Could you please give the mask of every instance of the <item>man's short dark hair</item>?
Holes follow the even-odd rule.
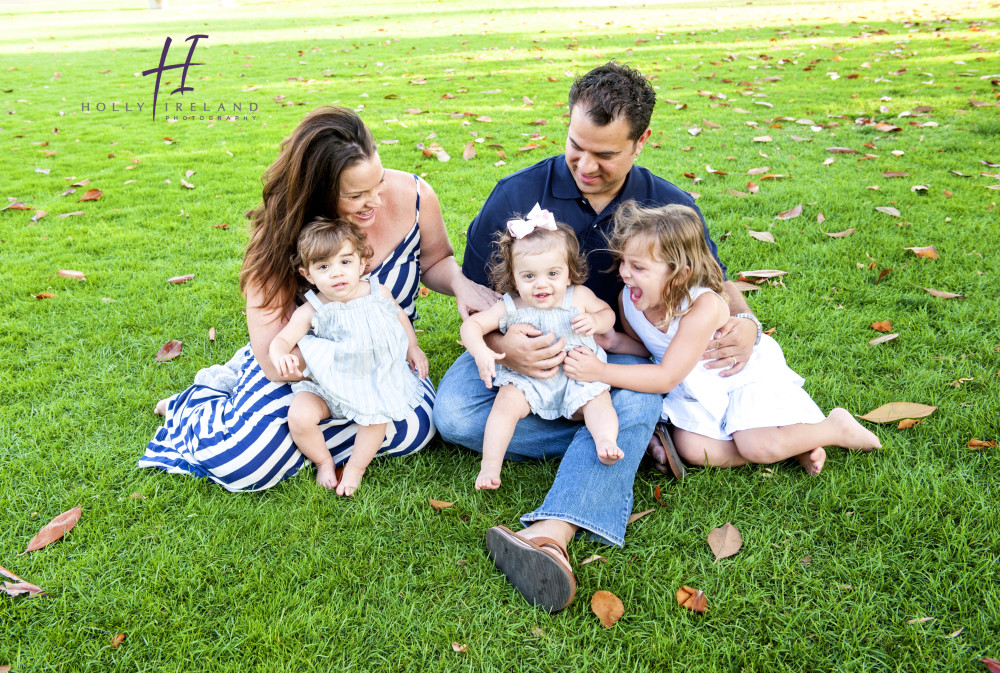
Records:
[[[592,70],[574,81],[569,93],[569,104],[571,113],[575,105],[582,105],[589,119],[598,126],[606,126],[622,116],[629,125],[629,139],[637,141],[649,126],[656,98],[654,89],[641,73],[634,69],[611,61]]]

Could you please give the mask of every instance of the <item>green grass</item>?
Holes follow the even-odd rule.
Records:
[[[0,111],[0,206],[12,197],[50,214],[33,224],[30,210],[0,212],[0,510],[0,564],[51,593],[46,599],[0,598],[0,662],[15,670],[516,670],[977,671],[980,656],[1000,657],[1000,512],[997,449],[969,451],[968,439],[1000,440],[1000,350],[996,186],[999,160],[1000,109],[968,102],[998,102],[998,4],[980,1],[945,8],[907,3],[667,3],[580,8],[579,3],[397,2],[377,5],[245,2],[233,9],[185,1],[157,13],[143,3],[102,0],[79,10],[59,1],[2,7]],[[556,617],[529,608],[494,570],[481,543],[487,526],[509,524],[538,504],[555,474],[555,463],[508,465],[500,493],[475,493],[476,455],[438,442],[409,459],[376,462],[354,500],[337,499],[315,487],[310,471],[263,494],[232,495],[205,481],[134,468],[155,428],[154,401],[187,386],[198,368],[226,359],[248,339],[236,280],[246,233],[242,214],[260,200],[259,179],[285,136],[312,107],[333,102],[356,107],[375,133],[385,165],[423,174],[437,192],[459,256],[466,227],[498,178],[563,148],[566,94],[573,77],[614,57],[652,76],[660,99],[641,164],[695,193],[729,270],[780,269],[790,273],[748,298],[820,405],[863,413],[892,400],[933,404],[938,411],[912,429],[878,426],[885,450],[864,456],[835,450],[818,480],[790,465],[693,472],[679,485],[643,468],[635,481],[636,510],[657,510],[631,527],[621,551],[581,540],[569,548],[576,563],[597,552],[608,560],[577,567],[578,600]],[[183,59],[188,34],[211,35],[197,49],[185,101],[258,103],[256,120],[155,122],[149,112],[153,82],[134,74],[156,65],[165,35],[175,38],[169,62]],[[432,295],[419,301],[421,338],[436,382],[460,351],[453,299]],[[79,525],[60,544],[16,557],[44,522],[75,505],[84,509]],[[736,556],[714,564],[705,535],[728,520],[742,530],[746,547]],[[588,609],[597,589],[613,591],[626,604],[623,620],[606,631]],[[684,583],[707,592],[709,612],[697,616],[677,607],[673,592]],[[890,319],[899,339],[870,348],[871,322]],[[184,341],[183,356],[160,365],[154,354],[170,338]],[[146,103],[142,113],[96,113],[95,103]],[[453,157],[447,163],[424,157],[416,144],[437,141]],[[179,101],[177,73],[164,77],[159,101]],[[930,245],[941,258],[919,260],[905,247]],[[787,178],[762,180],[746,171],[765,166]],[[900,132],[879,132],[861,118],[896,123]],[[923,287],[956,292],[966,299],[934,299]],[[778,221],[774,215],[802,203],[801,217]],[[454,508],[434,513],[427,498],[455,501]],[[83,283],[54,275],[59,268],[83,271]],[[105,192],[98,202],[77,202],[87,187]],[[773,232],[774,245],[752,239],[747,230]],[[477,157],[464,162],[462,148],[476,139]],[[933,106],[927,116],[898,116],[921,105]],[[189,272],[195,280],[172,286],[165,279]],[[88,186],[60,197],[70,183],[87,178]],[[874,211],[879,205],[899,208],[899,219]],[[862,154],[829,154],[829,147],[851,147]],[[854,227],[848,239],[823,235]]]

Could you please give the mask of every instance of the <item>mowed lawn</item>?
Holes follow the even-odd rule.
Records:
[[[1000,477],[1000,344],[997,242],[1000,225],[1000,14],[995,3],[816,2],[663,3],[339,2],[171,2],[167,10],[147,10],[145,1],[0,3],[0,208],[0,386],[0,565],[49,594],[0,598],[0,665],[15,671],[470,670],[983,671],[982,657],[1000,658]],[[653,135],[638,163],[695,194],[731,276],[752,284],[747,299],[821,407],[842,406],[859,415],[894,401],[937,407],[915,425],[871,424],[885,448],[866,455],[834,450],[818,479],[790,464],[692,472],[680,483],[643,467],[635,480],[635,511],[654,510],[633,524],[620,551],[582,539],[569,546],[579,585],[576,602],[557,616],[534,610],[496,573],[483,548],[484,532],[538,506],[552,480],[557,463],[509,464],[499,492],[475,492],[478,456],[440,441],[406,459],[375,462],[354,499],[339,499],[316,486],[311,468],[266,493],[234,495],[204,480],[135,469],[135,464],[158,425],[155,401],[187,386],[199,368],[226,360],[248,340],[237,278],[247,234],[244,213],[260,200],[260,178],[286,135],[309,110],[328,103],[355,107],[374,132],[384,165],[421,174],[435,188],[459,259],[466,228],[499,177],[563,150],[567,94],[572,79],[611,58],[635,66],[658,88]],[[461,351],[453,299],[432,294],[418,300],[420,339],[436,383]],[[18,557],[44,523],[75,506],[83,511],[77,527],[51,546]],[[729,521],[743,533],[740,553],[716,562],[707,533]],[[183,62],[195,34],[201,34],[181,92],[181,69],[164,72],[153,116],[154,69],[169,35],[168,65]],[[625,605],[622,620],[605,630],[589,605],[597,590],[612,591]],[[682,585],[706,592],[708,610],[699,615],[677,604]],[[162,364],[154,356],[170,339],[183,342],[182,355]],[[455,503],[436,512],[428,499]]]

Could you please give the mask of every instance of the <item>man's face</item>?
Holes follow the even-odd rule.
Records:
[[[581,103],[572,108],[565,150],[566,162],[581,193],[592,200],[603,201],[602,207],[616,196],[623,186],[624,181],[650,134],[648,128],[638,140],[630,140],[628,122],[621,116],[606,126],[597,126],[589,118]]]

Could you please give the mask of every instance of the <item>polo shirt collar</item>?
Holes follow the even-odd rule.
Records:
[[[555,198],[574,200],[584,198],[574,180],[566,162],[565,154],[556,157],[552,181],[552,194]],[[634,182],[631,178],[636,169],[634,164],[626,177],[621,190],[611,203],[616,203],[631,198],[631,188]]]

